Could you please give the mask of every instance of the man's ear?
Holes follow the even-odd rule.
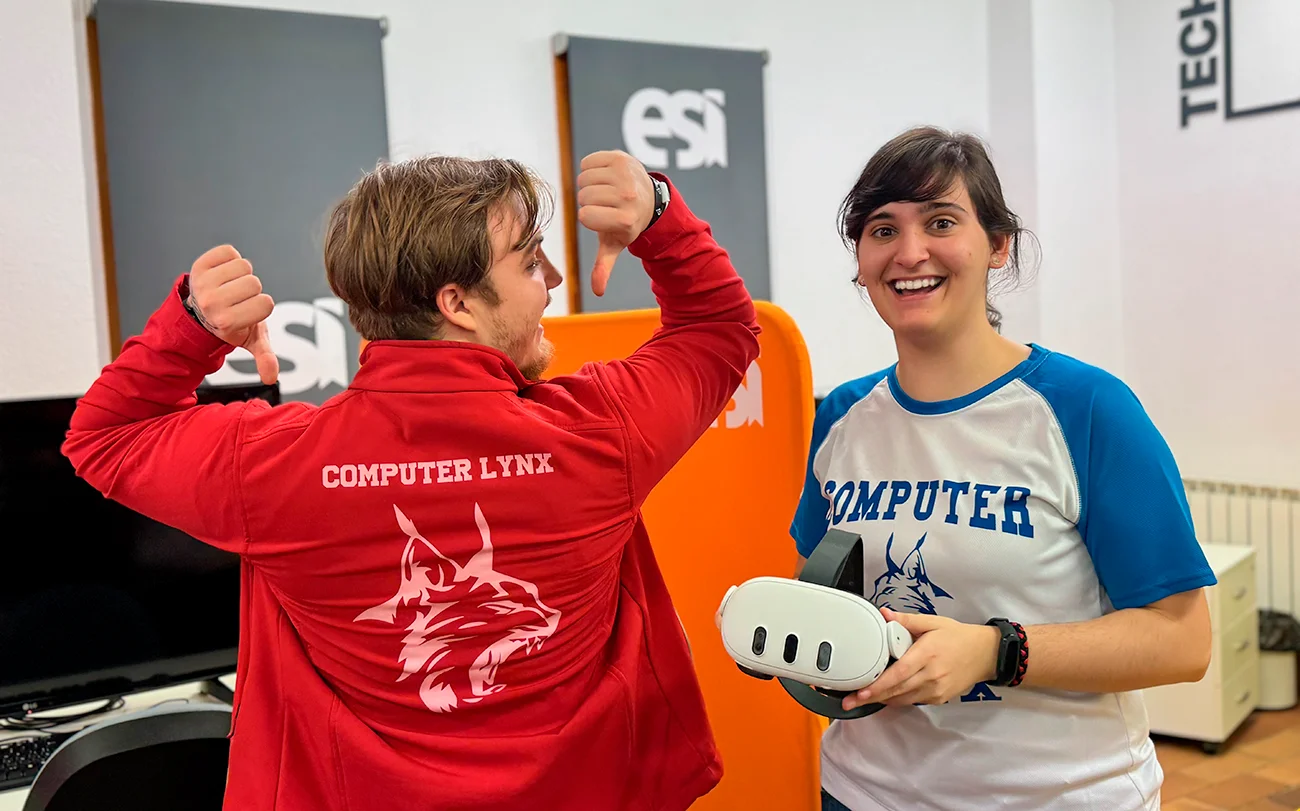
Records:
[[[441,316],[446,324],[467,332],[476,332],[477,323],[473,312],[468,305],[468,295],[459,285],[449,284],[441,288],[435,296],[435,302]]]

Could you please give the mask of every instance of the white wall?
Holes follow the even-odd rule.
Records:
[[[1003,188],[1004,197],[1009,207],[1019,216],[1024,227],[1035,233],[1039,227],[1038,205],[1039,189],[1035,85],[1033,71],[1033,17],[1031,0],[988,0],[989,70],[989,110],[988,147]],[[1021,246],[1022,269],[1019,278],[994,277],[994,303],[1003,315],[1002,333],[1013,340],[1029,342],[1042,339],[1040,293],[1036,280],[1037,251],[1032,241],[1026,240]]]
[[[1038,283],[1041,314],[1040,341],[1053,350],[1069,354],[1123,377],[1127,352],[1123,342],[1121,285],[1125,263],[1120,250],[1118,204],[1113,1],[1109,0],[1056,0],[1033,5],[1032,67],[1038,196],[1037,229],[1043,252]]]
[[[550,36],[559,33],[768,49],[766,90],[773,299],[795,316],[812,350],[815,385],[819,391],[892,362],[894,345],[870,305],[851,285],[852,259],[836,237],[834,213],[863,163],[882,142],[907,126],[924,122],[985,133],[988,126],[988,35],[985,3],[960,0],[915,4],[876,0],[851,4],[814,0],[794,6],[774,0],[664,0],[651,4],[561,0],[550,2],[427,2],[423,0],[238,0],[233,4],[389,18],[390,28],[384,47],[390,134],[394,159],[429,151],[515,156],[534,165],[558,187],[559,153]],[[84,390],[106,356],[102,295],[95,292],[99,238],[94,228],[93,181],[86,162],[76,63],[82,52],[72,0],[7,0],[0,23],[0,104],[6,119],[0,130],[0,274],[0,399]],[[556,296],[553,313],[563,312],[566,296]],[[562,246],[558,229],[547,245]]]
[[[1222,110],[1224,72],[1220,2],[1211,18],[1221,39],[1203,58],[1215,57],[1218,87],[1195,88],[1193,104],[1218,98],[1220,110],[1192,117],[1187,128],[1181,128],[1180,9],[1192,6],[1191,0],[1146,0],[1116,4],[1120,217],[1125,277],[1122,289],[1127,376],[1171,444],[1186,476],[1289,486],[1300,486],[1300,232],[1300,109],[1224,121]],[[1237,95],[1248,102],[1276,98],[1300,99],[1300,5],[1290,0],[1240,0],[1232,5],[1235,36],[1234,70],[1242,80]],[[1207,39],[1200,25],[1187,39],[1193,48]],[[1282,47],[1268,47],[1275,34],[1283,37]]]
[[[0,399],[76,393],[84,390],[107,357],[102,267],[91,239],[98,240],[97,212],[92,210],[93,178],[86,170],[91,145],[82,110],[88,98],[84,85],[84,16],[80,24],[71,2],[7,1],[0,4]]]

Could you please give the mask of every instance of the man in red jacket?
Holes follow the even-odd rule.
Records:
[[[642,260],[661,308],[662,328],[627,360],[589,365],[574,375],[541,380],[550,352],[539,322],[559,275],[539,247],[549,199],[543,183],[514,161],[426,158],[380,167],[357,183],[332,214],[325,243],[326,274],[368,346],[351,387],[323,405],[249,403],[196,407],[194,390],[235,345],[251,350],[266,381],[278,370],[263,322],[273,307],[247,260],[227,245],[205,253],[79,403],[64,449],[80,474],[109,497],[243,558],[241,625],[227,808],[470,811],[569,809],[652,811],[684,810],[719,781],[722,769],[684,638],[638,511],[649,493],[723,410],[758,351],[756,311],[727,255],[666,179],[619,152],[588,156],[578,179],[579,221],[601,237],[592,286],[600,294],[614,259],[625,248]]]

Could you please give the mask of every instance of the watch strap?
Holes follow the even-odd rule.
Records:
[[[189,285],[189,275],[186,274],[177,292],[181,299],[183,307],[192,318],[209,333],[215,336],[218,332],[212,327],[194,301]]]
[[[1019,686],[1027,671],[1028,647],[1026,633],[1021,625],[1006,618],[989,619],[985,624],[997,628],[1000,634],[999,644],[996,661],[996,678],[989,683],[995,686]]]
[[[655,224],[667,208],[670,201],[670,194],[668,184],[660,179],[651,176],[650,178],[654,192],[654,206],[651,217],[646,227],[648,229]]]

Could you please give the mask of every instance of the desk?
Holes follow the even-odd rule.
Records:
[[[49,731],[66,732],[75,731],[105,720],[170,702],[217,702],[214,698],[200,692],[200,684],[195,682],[139,693],[124,697],[124,705],[119,709],[65,726],[57,727]],[[0,792],[0,811],[21,811],[28,795],[28,787]],[[69,714],[93,709],[97,703],[52,710],[50,715]],[[30,733],[24,731],[0,730],[0,740],[22,737]],[[233,683],[233,675],[221,677],[221,682],[229,688]]]

